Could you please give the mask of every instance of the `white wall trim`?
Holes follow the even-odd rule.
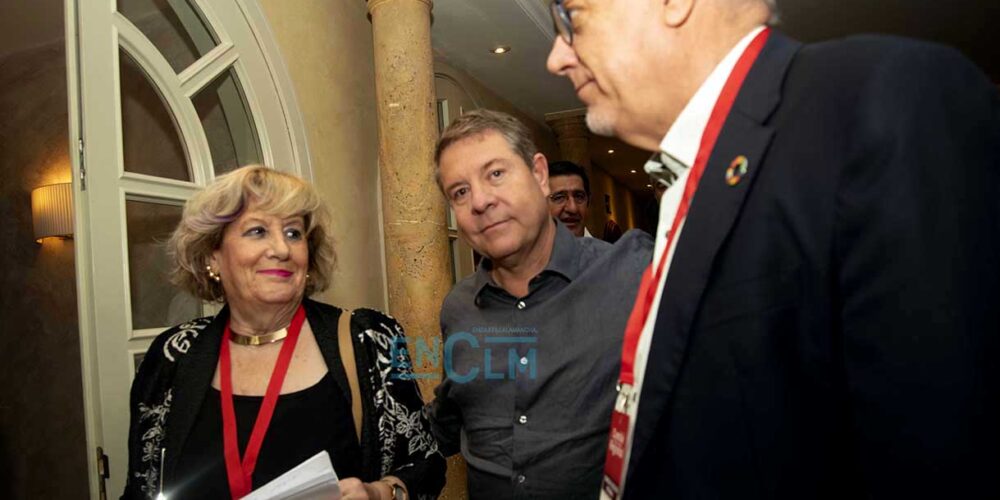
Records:
[[[64,7],[68,105],[69,116],[78,118],[69,120],[69,146],[74,196],[75,268],[76,273],[78,328],[82,382],[82,391],[86,446],[87,480],[90,498],[100,498],[96,447],[102,440],[96,336],[91,333],[96,329],[94,325],[92,292],[90,239],[87,191],[82,190],[81,176],[82,168],[79,146],[82,136],[82,114],[80,96],[78,22],[78,15],[75,1],[65,1]]]

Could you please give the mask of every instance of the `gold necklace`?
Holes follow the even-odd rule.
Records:
[[[246,346],[258,346],[273,343],[284,339],[288,334],[287,328],[283,328],[279,330],[265,334],[257,335],[247,335],[238,333],[230,328],[231,339],[235,344]]]

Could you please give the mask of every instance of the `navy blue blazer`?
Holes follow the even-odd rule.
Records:
[[[1000,359],[1000,267],[1000,95],[979,69],[953,49],[900,38],[864,36],[805,46],[775,31],[747,77],[702,178],[672,264],[656,323],[639,407],[625,493],[625,498],[810,498],[1000,498]],[[749,158],[749,171],[732,187],[725,180],[725,171],[739,154]]]

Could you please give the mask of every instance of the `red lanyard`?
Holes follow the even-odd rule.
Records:
[[[230,349],[229,345],[231,333],[228,321],[225,328],[221,346],[219,363],[223,425],[223,441],[226,470],[232,499],[238,499],[250,493],[252,486],[252,476],[263,440],[269,426],[283,382],[285,378],[305,316],[304,308],[300,305],[294,315],[270,378],[264,399],[259,410],[242,462],[239,455],[236,420],[233,399]]]
[[[690,204],[722,128],[745,78],[770,35],[770,28],[765,28],[749,44],[734,67],[725,84],[714,107],[702,136],[697,156],[685,185],[683,195],[668,233],[666,243],[653,276],[653,263],[644,272],[634,307],[627,322],[623,347],[620,380],[622,384],[633,385],[635,357],[641,334],[647,319],[665,268],[665,264],[679,227],[687,214]]]

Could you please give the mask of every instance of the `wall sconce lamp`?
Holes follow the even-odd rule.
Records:
[[[58,183],[44,186],[34,189],[31,194],[32,215],[36,242],[41,243],[43,238],[52,237],[57,237],[65,239],[72,238],[73,234],[73,192],[71,183]]]

